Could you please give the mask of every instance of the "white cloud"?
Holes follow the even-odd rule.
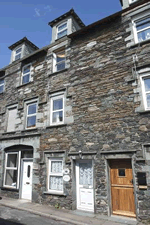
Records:
[[[35,10],[35,15],[36,17],[40,17],[44,16],[51,11],[51,6],[47,5],[45,6],[44,7],[40,9],[41,8],[37,8],[33,9]]]

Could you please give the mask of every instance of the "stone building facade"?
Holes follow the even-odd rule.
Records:
[[[149,117],[150,107],[149,99],[150,93],[150,66],[149,62],[150,44],[149,26],[150,20],[149,14],[150,4],[148,0],[141,1],[121,0],[123,10],[90,25],[85,26],[73,9],[48,24],[52,26],[52,44],[39,49],[25,37],[9,47],[13,51],[10,65],[0,70],[0,176],[1,195],[10,197],[27,199],[36,202],[74,210],[77,209],[110,216],[113,214],[134,217],[139,220],[150,219],[150,143],[149,139],[150,123]]]

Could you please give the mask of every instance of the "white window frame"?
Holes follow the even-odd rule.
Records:
[[[63,51],[63,49],[59,51],[58,51],[55,53],[53,53],[53,72],[57,72],[62,71],[57,69],[57,65],[62,63],[63,61],[65,63],[65,67],[64,70],[66,67],[66,59],[65,48]],[[57,62],[57,55],[62,53],[63,53],[64,53],[65,57],[65,59],[58,63]]]
[[[26,111],[26,129],[32,129],[36,128],[37,120],[37,108],[38,106],[37,101],[33,101],[35,102],[31,102],[27,104]],[[33,117],[31,116],[36,116],[36,122],[34,127],[27,127],[27,121],[29,117]],[[36,104],[36,113],[30,114],[28,116],[28,110],[29,106],[33,105]]]
[[[140,43],[138,39],[138,35],[137,34],[142,31],[147,30],[149,28],[150,28],[150,27],[146,27],[147,28],[142,29],[139,31],[137,31],[136,24],[137,22],[141,20],[141,21],[148,17],[150,14],[150,10],[146,12],[144,12],[142,13],[135,16],[135,18],[134,16],[132,21],[133,31],[135,43]],[[150,40],[150,39],[146,39],[142,41]]]
[[[61,158],[48,158],[48,182],[47,189],[48,187],[48,192],[52,193],[56,194],[54,193],[58,194],[56,193],[60,194],[63,194],[64,192],[63,177],[63,159]],[[60,190],[54,190],[50,189],[50,176],[54,176],[55,178],[55,176],[60,177],[62,177],[62,188],[61,192]],[[51,172],[51,162],[52,162],[54,161],[58,161],[62,162],[62,171],[61,173],[57,173]]]
[[[22,69],[21,83],[22,85],[25,84],[29,83],[31,80],[31,63],[28,64],[23,66]],[[28,73],[29,75],[29,81],[27,83],[23,83],[23,77],[27,75]],[[28,67],[29,65],[30,67],[30,72],[24,73],[24,68]]]
[[[129,0],[129,4],[131,4],[137,1],[138,0]]]
[[[146,94],[150,94],[150,91],[146,92],[145,90],[144,79],[149,78],[150,80],[150,74],[142,74],[144,75],[140,76],[140,78],[142,89],[142,93],[144,105],[145,110],[150,110],[150,107],[147,107],[147,105]]]
[[[57,39],[61,38],[67,35],[68,33],[68,21],[65,21],[61,23],[57,26],[56,36],[56,40]],[[58,34],[63,31],[66,30],[67,30],[67,34],[61,37],[58,37]],[[58,31],[59,27],[63,25],[66,24],[66,27],[64,28],[60,31]]]
[[[65,116],[64,109],[65,108],[64,105],[65,103],[64,98],[64,94],[61,94],[57,95],[51,96],[50,101],[50,125],[57,125],[64,124],[64,114]],[[63,108],[62,109],[53,111],[53,101],[59,99],[62,98],[63,104]],[[52,122],[53,118],[53,112],[60,112],[58,111],[63,111],[62,115],[63,113],[63,120],[59,122]]]
[[[18,48],[14,50],[14,61],[21,59],[22,54],[22,47],[18,47]],[[19,55],[20,53],[20,58],[18,59],[16,59],[16,56]],[[15,52],[18,50],[21,49],[21,51],[18,53]]]
[[[4,91],[4,79],[0,79],[0,81],[3,81],[3,84],[0,84],[0,88],[1,87],[3,86],[3,89],[1,93],[0,91],[0,94],[3,93]]]
[[[19,187],[19,182],[20,168],[20,161],[21,153],[20,151],[18,152],[9,152],[5,153],[5,162],[4,175],[3,186],[6,187],[13,189],[18,189]],[[17,182],[16,187],[10,186],[5,184],[6,178],[6,171],[9,170],[18,170],[17,175]],[[7,165],[8,155],[12,155],[10,154],[16,154],[17,156],[17,167],[7,167]]]

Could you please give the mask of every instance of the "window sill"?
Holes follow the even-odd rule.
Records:
[[[32,81],[29,82],[24,84],[22,84],[16,87],[19,88],[20,88],[32,83],[34,82]]]
[[[146,110],[140,110],[136,112],[142,114],[150,113],[150,109]]]
[[[65,68],[65,69],[51,73],[50,75],[49,73],[49,76],[53,76],[57,74],[62,73],[68,70],[68,68]]]
[[[145,40],[141,42],[139,42],[130,46],[129,48],[133,48],[141,46],[145,44],[150,43],[150,39],[146,40]]]
[[[27,129],[20,131],[23,132],[27,132],[38,131],[38,128],[30,128],[32,129]]]
[[[147,190],[147,186],[145,185],[139,185],[139,190]]]
[[[51,125],[46,127],[46,129],[52,128],[63,127],[68,125],[66,124],[58,124],[54,125]]]
[[[19,189],[12,188],[8,187],[1,187],[1,190],[13,191],[14,192],[19,192]]]
[[[9,131],[11,132],[6,132],[2,133],[2,135],[13,134],[17,133],[15,132],[17,131]]]
[[[52,192],[47,191],[43,192],[43,194],[48,195],[56,195],[61,196],[65,196],[67,195],[63,193],[53,192]]]

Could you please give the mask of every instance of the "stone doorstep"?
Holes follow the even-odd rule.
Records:
[[[69,222],[70,224],[85,225],[93,225],[91,224],[98,225],[122,225],[126,224],[130,225],[134,225],[138,224],[136,220],[124,217],[116,216],[106,217],[108,216],[102,216],[97,214],[89,213],[83,211],[75,210],[74,211],[63,209],[56,209],[52,206],[42,205],[35,203],[31,203],[30,201],[19,199],[19,200],[3,197],[0,201],[0,205],[1,205],[20,210],[27,211],[34,214],[42,216],[51,218],[55,220],[60,220],[65,222]]]

